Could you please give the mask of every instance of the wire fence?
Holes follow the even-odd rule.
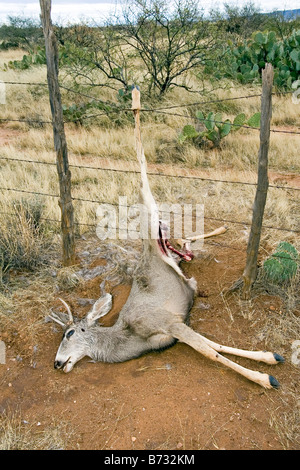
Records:
[[[205,181],[217,183],[234,184],[244,185],[249,186],[256,186],[256,183],[248,182],[247,181],[229,180],[211,178],[188,174],[189,175],[179,174],[161,173],[157,172],[147,171],[148,176],[162,177],[179,179],[183,179]],[[112,172],[130,174],[140,174],[140,170],[130,169],[122,169],[90,166],[69,164],[70,168]],[[43,161],[17,158],[5,157],[0,156],[0,160],[5,161],[28,163],[46,165],[52,166],[56,166],[56,163],[52,162]],[[281,189],[286,190],[296,191],[300,191],[300,188],[289,186],[283,186],[279,185],[269,184],[269,188]]]
[[[221,242],[212,241],[210,240],[206,240],[205,243],[212,246],[217,247],[229,249],[237,252],[245,254],[245,251],[243,247],[233,245],[225,244]],[[280,260],[287,260],[290,262],[291,260],[299,266],[300,264],[300,260],[293,256],[285,256],[282,252],[279,254],[273,253],[269,256],[273,258],[277,258]],[[75,221],[73,225],[85,227],[95,228],[96,223],[84,223]],[[61,224],[61,221],[57,219],[53,219],[42,217],[40,217],[40,220],[47,222],[55,223],[59,225]],[[264,228],[279,230],[290,231],[294,232],[299,233],[300,231],[295,231],[288,229],[284,229],[276,227],[262,226]],[[11,213],[0,211],[1,216],[2,215],[14,217],[19,217],[18,213]],[[132,229],[128,229],[128,233],[140,234],[140,232],[136,230]],[[224,222],[226,220],[213,218],[208,217],[208,220],[216,220]],[[228,222],[241,224],[243,222],[230,221],[226,221]],[[243,223],[245,225],[251,225],[247,223]],[[115,227],[116,230],[119,227]]]
[[[130,208],[131,206],[127,204],[116,203],[104,200],[94,199],[89,199],[77,197],[72,197],[72,201],[86,202],[96,204],[102,204],[119,207],[123,207]],[[18,189],[14,188],[0,187],[0,191],[9,191],[46,197],[59,198],[59,195],[27,190]],[[236,225],[251,226],[251,222],[233,220],[231,219],[205,216],[206,220],[214,221]],[[263,223],[262,228],[267,229],[295,233],[300,233],[300,230],[282,227],[278,227],[270,225],[264,225]],[[77,225],[88,225],[95,226],[95,224],[85,224],[77,223]],[[45,219],[43,220],[54,221],[51,219]],[[56,223],[61,221],[55,220]],[[176,215],[176,212],[173,213]]]
[[[235,100],[241,100],[262,97],[261,93],[214,100],[199,101],[182,105],[176,105],[162,106],[158,108],[144,108],[140,111],[147,112],[157,113],[170,116],[176,116],[192,120],[193,116],[178,113],[170,112],[170,110],[181,108],[188,108],[201,105],[214,104]],[[248,181],[241,181],[220,179],[188,174],[178,174],[162,173],[147,171],[148,175],[154,177],[174,178],[179,179],[205,181],[215,183],[219,183],[239,185],[256,186],[256,184]],[[127,174],[139,174],[140,171],[133,169],[127,169],[105,168],[93,166],[69,164],[70,168],[81,170],[95,170],[103,172],[115,172]],[[59,87],[67,91],[95,101],[108,106],[115,106],[114,110],[121,112],[128,112],[133,110],[130,108],[117,106],[116,104],[110,102],[106,102],[88,94],[62,85]],[[44,197],[59,198],[59,195],[34,191],[18,188],[0,187],[0,191],[13,192],[24,194],[40,195]],[[12,158],[0,156],[1,161],[44,165],[57,166],[54,162],[34,160],[23,158]],[[52,124],[52,121],[28,118],[18,119],[0,118],[0,122],[15,122],[45,124]],[[208,220],[237,225],[250,226],[249,222],[213,217],[204,217]],[[75,201],[85,202],[95,204],[108,204],[118,206],[120,204],[107,201],[76,197],[71,197]],[[262,225],[262,229],[275,230],[294,233],[300,233],[300,230],[283,227],[278,227],[270,225]],[[8,85],[47,86],[47,83],[29,82],[1,81]],[[286,185],[286,186],[270,184],[269,188],[292,191],[299,191],[300,188]],[[291,131],[279,129],[270,129],[274,133],[280,133],[294,135],[300,135],[299,131]],[[89,119],[95,116],[107,116],[107,111],[96,115],[88,116],[82,116],[79,120]],[[74,222],[77,226],[95,227],[95,223],[88,223]],[[245,125],[240,125],[236,127],[254,130],[260,130],[260,127],[253,127]],[[42,220],[54,223],[60,223],[60,220],[48,218],[40,218]],[[75,119],[66,121],[66,123],[76,122],[79,121]],[[0,212],[3,215],[15,215],[12,213]],[[294,92],[286,92],[283,94],[289,94]],[[218,123],[223,123],[226,121],[218,121]]]
[[[203,105],[212,104],[216,104],[229,101],[248,99],[256,97],[262,97],[261,93],[256,94],[252,94],[235,97],[201,101],[179,105],[174,105],[155,108],[141,108],[140,112],[148,112],[161,114],[169,116],[174,116],[192,120],[194,119],[198,121],[200,120],[192,116],[176,113],[168,112],[168,110],[182,108],[186,108]],[[102,100],[93,96],[65,86],[60,84],[60,88],[72,93],[92,100],[106,106],[113,107],[115,112],[131,112],[132,108],[118,106],[116,103]],[[0,118],[0,122],[18,122],[25,123],[48,124],[52,124],[52,121],[48,121],[39,119],[34,119],[30,118],[26,119],[22,118],[18,119]],[[82,116],[78,119],[71,119],[64,121],[66,124],[70,123],[74,123],[95,117],[106,116],[110,113],[108,112],[103,112],[92,115]],[[47,86],[47,83],[33,82],[24,82],[2,81],[3,84],[13,85],[40,86]],[[270,129],[271,132],[276,133],[280,133],[294,135],[300,135],[300,131],[292,131],[280,129]],[[247,125],[239,125],[231,124],[233,127],[242,128],[259,131],[260,128]],[[282,92],[281,95],[291,94],[295,92],[292,91],[285,92]],[[214,121],[219,124],[225,124],[225,121]],[[277,95],[274,92],[273,95]]]

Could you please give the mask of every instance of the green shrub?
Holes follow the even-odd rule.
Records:
[[[65,105],[62,106],[63,110],[63,114],[67,121],[74,122],[77,124],[83,125],[85,118],[101,116],[105,115],[114,125],[118,126],[128,122],[128,121],[133,122],[133,118],[132,113],[120,112],[124,106],[130,107],[128,103],[132,101],[131,91],[124,89],[119,89],[116,96],[117,100],[117,103],[111,102],[105,102],[94,99],[85,103],[73,104],[69,106]],[[100,112],[94,113],[95,110]]]
[[[266,260],[263,265],[263,271],[268,280],[275,284],[283,284],[288,282],[296,275],[297,269],[299,262],[299,255],[297,250],[294,246],[287,242],[282,242],[278,244],[278,245],[274,253]]]
[[[28,54],[24,55],[22,59],[18,60],[10,61],[7,66],[6,64],[5,66],[6,70],[8,68],[21,70],[25,70],[29,69],[32,65],[45,65],[46,63],[46,55],[45,48],[38,47],[36,52],[31,52]]]

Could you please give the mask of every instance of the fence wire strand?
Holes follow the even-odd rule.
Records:
[[[157,113],[170,116],[174,116],[199,121],[198,119],[191,116],[177,113],[170,113],[165,110],[191,107],[209,104],[220,103],[230,101],[254,98],[255,97],[262,97],[261,93],[257,94],[251,94],[242,96],[211,100],[201,101],[179,105],[174,105],[155,108],[143,108],[139,111],[144,112]],[[72,93],[88,98],[105,106],[115,106],[114,112],[131,112],[132,108],[118,107],[116,103],[105,101],[88,94],[73,89],[60,84],[60,88]],[[0,122],[20,122],[27,123],[52,124],[52,121],[28,119],[18,119],[0,118]],[[101,116],[108,116],[109,111],[95,115],[83,116],[79,119],[72,119],[64,121],[66,124],[79,122],[83,120]],[[39,83],[4,81],[3,82],[4,84],[17,85],[36,85],[47,86],[47,83]],[[300,132],[277,129],[270,129],[271,132],[276,133],[281,133],[295,135],[300,135]],[[235,125],[235,127],[255,130],[259,130],[261,128],[244,125]],[[280,94],[290,94],[294,91],[287,91]],[[225,123],[225,121],[218,121],[218,123]],[[272,93],[272,95],[276,95],[276,93]]]
[[[130,208],[131,206],[127,204],[122,204],[101,200],[89,199],[77,197],[72,197],[72,201],[86,202],[96,204],[104,204],[109,206],[124,207]],[[0,191],[8,191],[24,193],[37,195],[56,198],[58,198],[61,196],[52,194],[39,192],[30,191],[26,190],[11,188],[0,187]],[[250,222],[231,220],[223,218],[211,217],[206,216],[205,219],[210,220],[226,223],[247,226],[251,226]],[[262,225],[262,228],[295,233],[300,233],[300,230],[284,228],[282,227],[278,227],[267,225]]]
[[[244,254],[244,249],[235,246],[209,240],[204,239],[203,242],[208,245],[224,248],[230,249],[236,251],[243,252]],[[268,258],[274,258],[285,259],[289,261],[294,261],[298,265],[300,265],[300,260],[294,257],[282,256],[282,254],[278,255],[276,253],[272,253]],[[88,223],[78,222],[74,221],[74,225],[80,226],[91,227],[95,228],[97,224],[96,222],[92,224],[93,223]],[[52,222],[59,224],[61,224],[61,221],[57,219],[53,219],[41,217],[40,220]],[[16,217],[19,215],[15,213],[9,213],[0,211],[1,216],[2,215]],[[126,230],[131,233],[135,233],[140,234],[140,231],[131,229]],[[119,229],[120,230],[124,230],[119,227],[114,227],[115,230]]]
[[[256,186],[258,184],[256,183],[242,181],[238,181],[218,179],[211,178],[194,175],[176,175],[168,173],[162,173],[147,171],[147,175],[150,176],[162,177],[204,181],[220,183],[231,184],[236,184],[252,186]],[[115,172],[119,173],[132,174],[141,174],[138,170],[131,169],[123,170],[125,169],[109,168],[104,168],[92,166],[79,165],[69,164],[69,168],[82,169],[86,169],[90,170]],[[11,161],[27,163],[47,165],[52,166],[56,166],[56,163],[43,161],[24,159],[5,157],[0,156],[0,160],[7,161]],[[287,186],[282,186],[270,184],[269,188],[281,189],[295,191],[299,191],[300,189],[295,187]]]

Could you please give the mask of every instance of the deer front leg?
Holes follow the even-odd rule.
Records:
[[[250,380],[257,383],[265,388],[278,388],[280,383],[272,376],[268,374],[255,371],[245,368],[221,355],[221,354],[210,346],[201,336],[186,325],[182,323],[176,323],[170,327],[171,334],[180,341],[187,344],[208,358],[216,362],[218,362],[230,368]]]

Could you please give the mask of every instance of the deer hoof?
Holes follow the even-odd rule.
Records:
[[[280,363],[284,363],[285,361],[285,359],[283,357],[276,353],[273,354],[275,361],[276,359],[276,362]]]
[[[278,389],[280,386],[279,382],[273,377],[274,376],[269,375],[269,380],[271,387],[272,387],[276,389]]]

